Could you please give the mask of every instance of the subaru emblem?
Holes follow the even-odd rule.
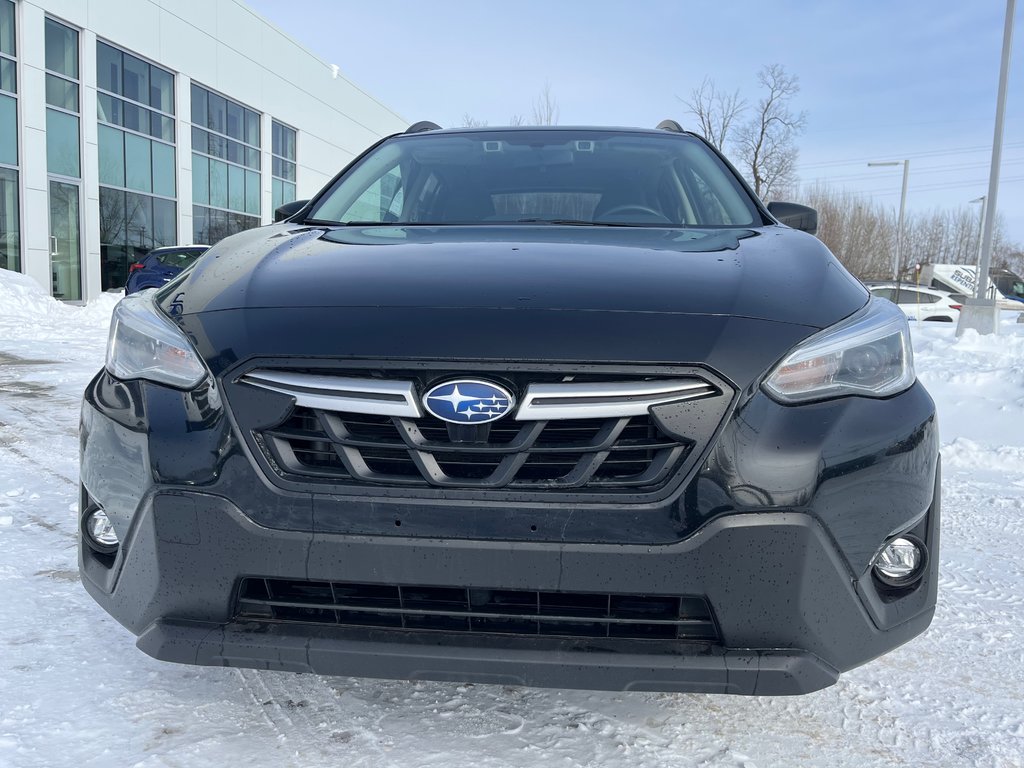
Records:
[[[427,411],[441,420],[456,424],[482,424],[495,421],[506,415],[515,406],[515,398],[509,391],[495,384],[477,380],[453,380],[432,387],[424,396],[422,400]]]

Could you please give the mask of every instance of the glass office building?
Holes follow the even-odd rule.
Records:
[[[313,194],[360,151],[384,135],[405,129],[406,121],[340,75],[336,66],[313,55],[245,6],[232,0],[177,5],[171,12],[153,0],[0,0],[0,268],[27,273],[59,299],[78,302],[123,286],[131,264],[154,247],[194,243],[212,244],[231,234],[271,222],[276,206]]]

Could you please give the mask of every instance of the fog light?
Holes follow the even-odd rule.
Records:
[[[885,545],[875,559],[874,572],[878,579],[889,586],[900,587],[907,586],[920,578],[924,571],[925,555],[923,544],[914,538],[907,536],[901,536],[892,540]]]
[[[108,517],[103,510],[97,509],[86,515],[83,528],[87,541],[92,548],[99,552],[107,554],[115,552],[119,545],[119,540],[113,527]]]

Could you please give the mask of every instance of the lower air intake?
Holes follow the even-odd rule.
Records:
[[[708,642],[720,639],[707,601],[701,596],[632,595],[477,588],[362,584],[345,582],[301,581],[250,577],[241,580],[236,607],[235,619],[297,623],[309,623],[414,630],[532,636],[651,639],[674,639]]]

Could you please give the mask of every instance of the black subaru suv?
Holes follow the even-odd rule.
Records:
[[[906,319],[892,303],[872,298],[815,237],[815,211],[788,203],[763,206],[728,162],[706,141],[667,122],[655,130],[587,128],[448,130],[421,124],[370,147],[313,199],[290,206],[283,221],[224,239],[169,285],[120,302],[112,318],[107,361],[85,392],[81,426],[81,575],[86,589],[155,658],[185,663],[362,676],[606,689],[785,694],[813,691],[925,630],[936,602],[939,491],[938,441],[933,401],[915,377]]]

